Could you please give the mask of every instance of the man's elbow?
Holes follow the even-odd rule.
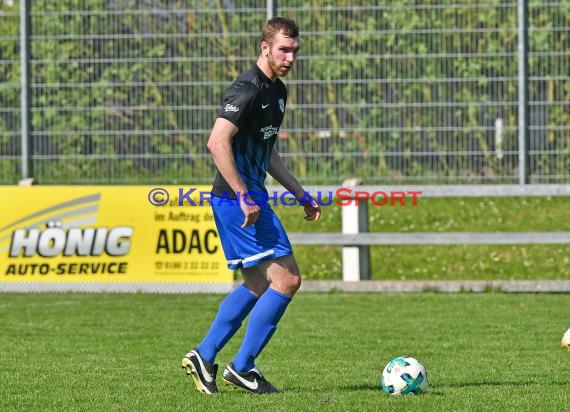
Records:
[[[211,154],[214,155],[216,152],[216,144],[214,139],[212,138],[210,138],[207,143],[206,147]]]

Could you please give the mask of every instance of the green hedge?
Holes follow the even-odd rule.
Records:
[[[363,2],[320,1],[311,7],[300,1],[279,1],[282,12],[297,19],[303,32],[303,49],[294,75],[289,79],[290,105],[284,128],[289,138],[278,143],[290,167],[302,180],[323,184],[357,174],[370,183],[409,179],[415,182],[517,182],[517,27],[516,4],[463,2],[460,6],[448,0],[427,6],[406,1]],[[251,65],[257,55],[257,34],[265,18],[265,1],[248,2],[249,9],[231,9],[227,1],[194,1],[190,10],[186,1],[116,1],[38,0],[32,2],[32,57],[34,156],[36,175],[43,183],[139,183],[153,181],[209,181],[214,168],[204,148],[222,90],[240,71]],[[561,6],[544,7],[540,1],[531,1],[531,48],[529,96],[533,103],[531,119],[538,127],[531,130],[532,174],[567,180],[569,142],[568,137],[570,86],[569,34],[570,8]],[[5,13],[0,30],[0,138],[0,184],[18,181],[19,131],[19,58],[17,6],[1,5]],[[504,160],[494,156],[493,123],[498,116],[505,120]],[[318,138],[323,129],[332,132],[329,139]]]

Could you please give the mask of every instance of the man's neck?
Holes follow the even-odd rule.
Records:
[[[267,62],[264,58],[260,55],[256,63],[260,70],[274,83],[277,78],[277,77],[273,71],[272,71]]]

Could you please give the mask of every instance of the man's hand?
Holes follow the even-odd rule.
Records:
[[[253,225],[257,220],[259,218],[260,210],[259,206],[251,199],[249,195],[240,198],[240,206],[244,214],[244,221],[241,227],[243,229],[250,225]]]
[[[316,221],[320,219],[321,211],[320,207],[315,199],[311,197],[311,201],[306,201],[301,204],[303,207],[305,212],[305,216],[304,219],[308,221]]]

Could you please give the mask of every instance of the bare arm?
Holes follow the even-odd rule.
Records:
[[[270,175],[274,177],[280,184],[295,195],[295,197],[301,204],[304,208],[306,216],[305,217],[306,220],[318,220],[320,217],[321,211],[319,206],[315,199],[305,194],[305,191],[301,185],[293,175],[289,172],[284,163],[276,148],[273,147],[268,171]]]
[[[217,118],[211,132],[207,145],[216,166],[225,180],[238,196],[239,203],[245,217],[242,227],[243,228],[254,223],[258,219],[260,208],[249,198],[243,197],[248,191],[246,186],[237,169],[232,149],[232,139],[239,130],[234,124],[227,120],[222,118]]]

